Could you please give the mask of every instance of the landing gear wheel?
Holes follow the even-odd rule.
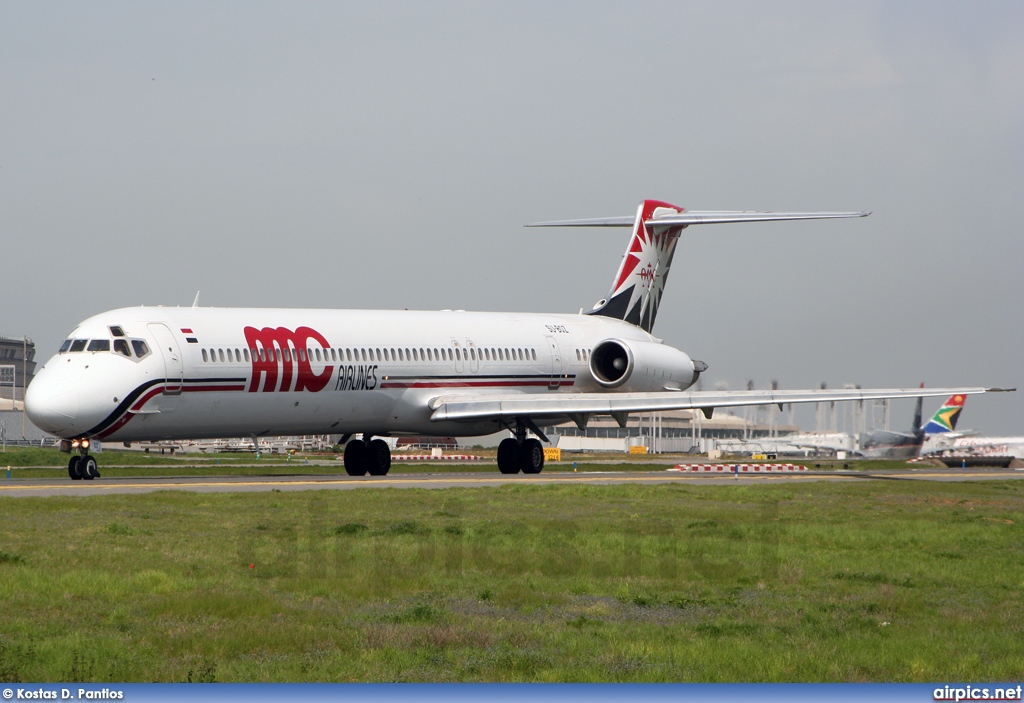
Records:
[[[71,457],[68,464],[68,471],[69,477],[73,480],[82,480],[82,475],[80,469],[81,457],[76,455]]]
[[[361,439],[351,440],[345,447],[344,456],[344,463],[347,474],[351,476],[365,476],[367,472],[366,460],[367,450],[367,444]]]
[[[540,441],[534,438],[530,438],[523,441],[519,446],[517,456],[519,467],[525,474],[538,474],[542,471],[544,463],[544,452],[543,447]]]
[[[90,455],[86,455],[81,458],[79,465],[79,472],[84,480],[92,480],[100,476],[95,458]]]
[[[519,472],[520,468],[517,460],[518,442],[513,438],[506,438],[499,443],[497,454],[497,463],[499,470],[502,474],[515,474]]]
[[[391,464],[391,460],[390,449],[386,441],[379,439],[374,439],[368,443],[364,458],[366,466],[370,475],[377,476],[382,476],[387,475]]]

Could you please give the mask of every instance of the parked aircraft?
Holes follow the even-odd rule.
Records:
[[[911,431],[906,433],[877,430],[862,436],[859,446],[860,453],[867,458],[906,459],[917,457],[921,452],[922,446],[927,438],[932,435],[954,432],[958,420],[964,406],[965,394],[957,393],[949,397],[926,424],[922,425],[922,408],[923,398],[918,398]]]
[[[345,468],[350,475],[386,475],[392,461],[381,435],[484,436],[507,428],[514,435],[499,444],[497,462],[502,473],[540,473],[544,462],[539,425],[571,420],[584,428],[592,415],[611,415],[623,426],[629,413],[699,407],[709,418],[715,407],[982,393],[986,388],[687,392],[707,366],[650,334],[681,232],[690,225],[743,222],[861,217],[868,213],[846,212],[814,213],[694,212],[649,199],[632,216],[542,223],[537,226],[632,226],[629,243],[608,295],[587,314],[535,314],[498,312],[136,307],[102,313],[81,322],[36,376],[26,395],[27,412],[37,426],[67,440],[63,446],[73,453],[67,469],[72,479],[98,477],[96,460],[87,449],[94,438],[121,442],[338,433],[346,439]]]

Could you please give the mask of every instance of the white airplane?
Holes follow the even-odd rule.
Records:
[[[572,421],[582,428],[592,415],[610,415],[624,426],[628,413],[699,408],[709,417],[715,407],[982,393],[991,388],[782,391],[687,392],[707,366],[650,334],[681,231],[694,224],[860,217],[869,213],[692,212],[650,199],[639,206],[635,216],[539,223],[533,226],[632,226],[629,244],[608,296],[586,314],[535,314],[498,312],[136,307],[104,312],[80,323],[30,383],[25,400],[28,416],[37,426],[65,440],[61,448],[73,453],[67,469],[72,479],[98,477],[97,463],[88,450],[93,439],[121,442],[311,434],[343,434],[345,470],[351,475],[387,475],[391,461],[388,444],[378,437],[393,435],[477,436],[508,429],[515,435],[500,442],[496,459],[501,473],[539,473],[545,463],[538,425]]]

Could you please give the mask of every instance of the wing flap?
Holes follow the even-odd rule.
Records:
[[[605,415],[690,409],[700,409],[785,404],[948,396],[955,393],[976,394],[1014,389],[965,387],[961,388],[933,388],[804,390],[646,393],[586,393],[542,395],[538,394],[446,395],[435,397],[430,403],[432,421],[456,420],[463,421],[524,417],[539,418],[554,418],[587,415]]]

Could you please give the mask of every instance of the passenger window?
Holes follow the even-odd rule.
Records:
[[[456,360],[462,360],[461,353],[460,351],[457,347],[455,350]]]
[[[233,362],[232,350],[230,349],[231,348],[227,349],[227,361],[229,362]]]
[[[287,362],[291,362],[291,355],[292,351],[290,347],[283,349],[284,360],[287,364]]]
[[[245,362],[250,362],[250,350],[248,349],[243,349],[244,357]]]
[[[536,361],[537,360],[536,351],[535,349],[531,349],[530,352],[532,360]]]
[[[320,362],[321,360],[321,355],[320,350],[318,347],[315,351],[316,361]]]
[[[203,362],[207,362],[208,364],[208,356],[207,351],[204,347],[201,351],[203,352],[202,353]]]
[[[58,353],[63,353],[69,350],[73,340],[69,339],[66,339],[61,346]]]
[[[125,339],[115,339],[113,343],[113,350],[129,358],[131,357],[131,352],[128,343]]]
[[[88,345],[87,351],[93,352],[110,351],[110,340],[106,339],[101,340],[91,340]]]
[[[136,356],[141,359],[148,355],[150,351],[145,341],[141,340],[132,340],[131,343]]]
[[[222,363],[225,361],[224,349],[220,349],[219,352],[219,358]]]

